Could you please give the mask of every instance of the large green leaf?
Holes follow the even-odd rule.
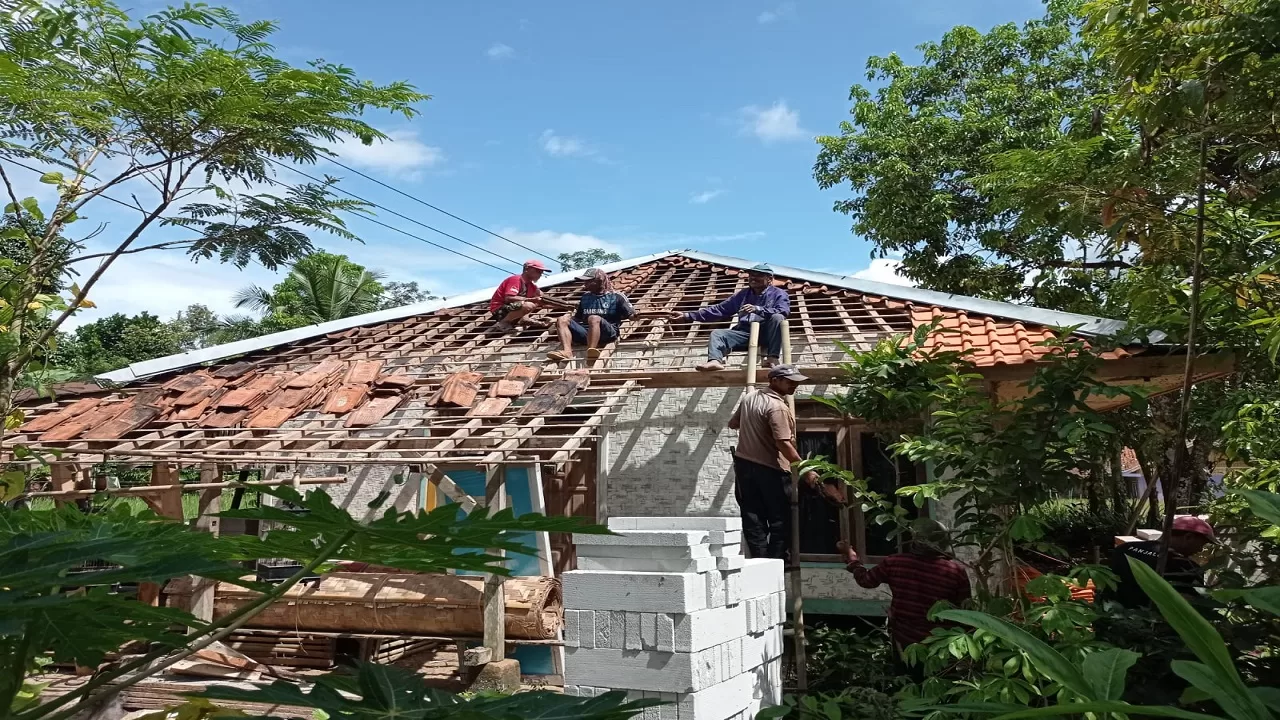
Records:
[[[1218,704],[1231,717],[1236,719],[1269,717],[1265,704],[1258,695],[1246,692],[1246,697],[1242,698],[1231,692],[1230,686],[1224,686],[1220,679],[1203,663],[1180,660],[1173,660],[1170,665],[1173,671]],[[1261,717],[1257,713],[1260,705],[1264,713]]]
[[[490,514],[482,507],[464,515],[452,504],[424,513],[401,512],[391,508],[374,520],[361,523],[335,504],[327,493],[315,489],[304,496],[289,488],[269,488],[264,491],[294,506],[297,510],[266,506],[223,512],[220,517],[254,519],[284,526],[287,530],[270,532],[264,540],[251,536],[234,539],[243,554],[252,557],[282,557],[305,561],[314,556],[315,547],[340,532],[352,532],[352,538],[330,559],[357,561],[410,571],[443,573],[449,570],[484,571],[507,574],[503,558],[485,553],[486,548],[500,549],[513,554],[531,554],[537,551],[523,541],[520,534],[532,532],[608,533],[608,529],[587,524],[582,518],[530,514],[517,517],[510,508]],[[386,497],[382,497],[370,504],[376,508]]]
[[[1228,648],[1213,626],[1201,615],[1166,581],[1148,565],[1134,558],[1127,558],[1136,580],[1158,608],[1161,614],[1203,664],[1204,671],[1210,677],[1215,689],[1212,693],[1216,701],[1237,719],[1270,720],[1271,715],[1262,702],[1246,688],[1232,662]],[[1197,685],[1199,689],[1210,692],[1209,688]],[[1198,669],[1188,671],[1198,673]]]
[[[1082,663],[1082,668],[1085,679],[1093,689],[1096,697],[1101,700],[1119,700],[1125,688],[1125,681],[1127,672],[1141,655],[1138,653],[1120,648],[1110,648],[1088,655]]]
[[[1268,586],[1255,588],[1222,590],[1212,593],[1215,598],[1222,600],[1241,599],[1253,607],[1275,614],[1280,615],[1280,586]]]
[[[1009,623],[981,612],[965,610],[948,610],[937,613],[938,618],[967,625],[989,632],[1026,653],[1039,671],[1080,697],[1091,700],[1094,695],[1094,690],[1077,667],[1055,649],[1037,638]]]
[[[1235,491],[1244,496],[1253,512],[1260,517],[1275,525],[1280,526],[1280,495],[1263,491],[1239,489]]]
[[[355,675],[336,673],[318,677],[309,690],[285,681],[278,681],[268,686],[249,689],[229,687],[210,687],[195,696],[204,698],[312,708],[327,713],[329,717],[357,717],[367,720],[410,718],[417,720],[502,720],[517,718],[525,720],[625,720],[661,703],[650,700],[628,701],[624,692],[612,692],[593,698],[577,698],[557,693],[537,692],[498,697],[483,696],[470,699],[426,686],[421,677],[406,669],[360,662]]]
[[[1184,720],[1221,720],[1221,717],[1183,710],[1170,706],[1141,706],[1115,701],[1093,701],[1089,702],[1061,704],[1042,708],[1028,709],[997,716],[994,720],[1021,720],[1025,718],[1034,718],[1064,716],[1082,716],[1088,713],[1098,714],[1107,713],[1138,718],[1142,716],[1177,718]]]
[[[1257,687],[1250,690],[1266,705],[1274,712],[1280,712],[1280,688],[1270,687]]]

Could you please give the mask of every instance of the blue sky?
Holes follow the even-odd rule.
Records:
[[[315,0],[238,0],[232,6],[246,18],[272,18],[281,24],[274,42],[281,57],[296,64],[318,57],[348,65],[374,81],[407,80],[431,96],[415,120],[377,116],[369,119],[396,140],[370,149],[353,144],[341,148],[346,162],[429,202],[544,252],[602,246],[628,256],[688,248],[837,272],[865,271],[871,262],[869,244],[850,233],[850,219],[830,209],[847,190],[822,192],[811,177],[816,135],[834,133],[849,111],[848,88],[863,79],[866,57],[896,52],[915,62],[915,46],[960,23],[986,29],[1001,22],[1026,20],[1042,13],[1039,0],[901,0],[897,2],[708,0],[704,2],[414,2]],[[227,312],[233,290],[250,282],[269,284],[275,278],[261,269],[244,272],[205,263],[193,267],[177,256],[131,256],[94,295],[103,312],[150,310],[165,317],[195,301]],[[496,283],[501,274],[356,219],[350,225],[366,242],[359,246],[321,236],[318,243],[401,280],[416,280],[437,293],[448,295]],[[530,255],[351,175],[343,187],[518,261]],[[379,219],[454,247],[454,243],[380,212]],[[315,170],[341,176],[350,174],[322,162]]]

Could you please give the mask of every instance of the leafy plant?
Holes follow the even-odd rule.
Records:
[[[1030,510],[1077,487],[1082,476],[1105,476],[1117,438],[1116,428],[1089,403],[1091,399],[1121,397],[1140,405],[1145,399],[1138,391],[1111,386],[1095,379],[1100,362],[1096,350],[1065,331],[1060,337],[1042,344],[1047,354],[1027,383],[1025,397],[997,402],[988,395],[974,366],[963,354],[938,349],[936,326],[919,327],[911,338],[883,340],[870,352],[851,353],[852,361],[843,365],[842,391],[821,401],[846,417],[862,418],[884,435],[897,436],[889,451],[930,468],[930,481],[898,488],[897,496],[909,499],[918,507],[947,498],[954,511],[952,543],[958,558],[974,570],[982,599],[1000,594],[999,558],[1012,557],[1015,544],[1046,548],[1044,523]],[[906,510],[893,499],[870,491],[865,482],[834,464],[818,458],[804,465],[828,477],[841,478],[852,487],[864,513],[875,523],[905,526]]]
[[[54,4],[31,0],[8,3],[0,26],[0,183],[5,205],[0,230],[6,245],[26,248],[0,260],[0,415],[8,415],[13,387],[31,363],[53,352],[57,333],[72,314],[93,304],[89,296],[120,256],[139,252],[186,251],[193,260],[214,259],[244,267],[256,261],[272,269],[306,255],[313,248],[309,232],[356,240],[341,215],[367,211],[365,204],[335,196],[332,179],[295,185],[275,179],[277,165],[308,164],[332,152],[330,145],[352,137],[369,144],[387,137],[360,118],[367,111],[380,110],[412,117],[426,97],[403,82],[380,85],[358,79],[349,68],[319,60],[302,69],[272,57],[269,39],[277,27],[269,21],[243,22],[230,10],[191,3],[134,20],[108,0],[68,0]],[[34,197],[19,198],[13,176],[25,172],[56,189],[57,200],[43,207]],[[90,214],[128,218],[82,233],[75,231],[77,221]],[[61,291],[82,263],[92,263],[93,269]],[[106,247],[105,252],[86,252],[89,240]]]
[[[67,718],[78,710],[74,704],[109,696],[159,672],[210,643],[224,638],[302,579],[327,562],[349,560],[424,572],[444,572],[451,568],[508,574],[501,557],[485,554],[486,547],[526,554],[534,552],[516,536],[529,532],[606,532],[568,517],[515,516],[509,509],[489,515],[481,508],[461,517],[454,506],[415,515],[390,508],[372,522],[360,523],[318,489],[302,495],[289,488],[259,488],[297,509],[264,506],[225,512],[224,516],[271,522],[280,528],[265,535],[216,537],[123,505],[86,515],[68,507],[40,511],[0,509],[0,647],[0,707],[25,706],[18,718]],[[259,598],[213,623],[204,623],[177,609],[152,607],[136,600],[131,589],[142,582],[161,583],[190,575],[231,582],[261,590]],[[33,706],[23,682],[45,656],[95,667],[107,653],[130,643],[137,646],[138,657],[102,668],[91,680],[64,696]],[[280,585],[262,586],[241,577],[245,571],[237,562],[263,558],[291,558],[304,566]],[[388,500],[384,493],[371,505],[378,508]],[[173,633],[174,625],[191,628],[187,633]]]
[[[230,687],[213,687],[196,694],[201,698],[312,708],[331,717],[358,717],[372,720],[410,717],[420,719],[504,720],[508,718],[537,718],[545,720],[625,720],[659,704],[656,700],[627,700],[626,693],[617,690],[587,700],[549,692],[522,693],[509,696],[479,696],[468,699],[424,686],[420,677],[406,669],[361,662],[356,665],[354,673],[340,672],[319,676],[308,690],[289,682],[278,681],[269,686],[250,689]]]

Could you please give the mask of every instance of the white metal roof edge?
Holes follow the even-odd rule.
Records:
[[[886,283],[849,276],[843,276],[771,264],[776,274],[789,278],[838,287],[867,294],[970,312],[1057,328],[1078,327],[1077,332],[1084,335],[1097,336],[1115,335],[1124,331],[1129,324],[1124,321],[1051,310],[1030,306],[939,292],[909,286]],[[678,253],[693,259],[746,269],[756,264],[744,259],[696,251]],[[1165,334],[1157,332],[1147,339],[1153,344],[1164,340]]]
[[[356,316],[131,364],[125,368],[96,376],[95,381],[122,384],[183,368],[233,357],[264,349],[370,324],[391,321],[444,309],[460,307],[489,299],[498,286],[493,286],[443,300],[429,301]],[[946,293],[772,264],[777,275],[884,297],[976,313],[1052,327],[1078,327],[1077,333],[1093,336],[1117,335],[1126,328],[1127,322]],[[758,263],[746,259],[688,250],[671,250],[599,266],[606,272],[615,272],[673,255],[747,270]],[[541,284],[544,288],[576,281],[580,270],[549,275]],[[1147,339],[1152,343],[1159,343],[1165,335],[1157,332]]]
[[[121,369],[95,376],[96,381],[118,384],[123,384],[174,370],[242,355],[256,351],[370,324],[397,320],[449,308],[460,307],[489,299],[496,290],[497,285],[442,300],[432,300],[294,329],[135,363]],[[678,251],[667,251],[599,266],[605,271],[614,272],[677,254]],[[552,287],[577,280],[581,270],[548,275],[541,283],[541,287]]]

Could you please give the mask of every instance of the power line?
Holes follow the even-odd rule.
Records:
[[[463,239],[355,194],[336,185],[332,185],[336,191],[420,226],[431,231],[496,257],[517,267],[521,267],[523,263],[501,255],[481,246]],[[292,171],[315,182],[324,183],[325,181],[273,158],[266,158],[271,162],[279,166]],[[392,228],[406,235],[439,247],[445,247],[398,229]],[[489,263],[458,253],[477,262],[495,267]],[[509,271],[497,268],[504,273]]]
[[[366,216],[356,214],[356,216],[381,226],[438,248],[479,264],[487,266],[505,274],[509,273],[510,271],[456,250]],[[140,207],[114,198],[104,193],[98,193],[98,196],[129,209],[137,211],[143,210]],[[35,173],[43,174],[43,171],[12,159],[6,157],[3,161]],[[317,182],[322,181],[287,165],[281,165]],[[287,184],[271,178],[266,178],[269,183],[274,185],[288,187]],[[495,254],[498,258],[516,265],[521,265],[507,258]],[[364,202],[369,202],[355,196],[351,196]],[[447,235],[449,234],[441,232],[441,234]],[[382,206],[374,205],[381,208]]]
[[[473,223],[463,218],[425,201],[347,165],[327,156],[321,157],[331,163],[358,175],[387,189],[472,227],[527,251],[538,255],[554,262],[559,262],[558,259],[510,239],[500,234]]]
[[[375,224],[427,244],[454,254],[476,263],[487,266],[507,275],[512,271],[497,266],[417,235],[362,214],[352,213],[353,216]],[[334,186],[335,189],[356,199],[397,215],[400,214],[387,209],[380,205],[372,203],[342,189]],[[278,164],[316,182],[324,181],[277,161],[271,160]],[[431,227],[423,225],[434,231],[457,240],[465,244],[475,246],[465,241]],[[266,178],[270,184],[287,187],[288,185],[272,178]],[[520,266],[520,263],[490,252],[504,261]]]

